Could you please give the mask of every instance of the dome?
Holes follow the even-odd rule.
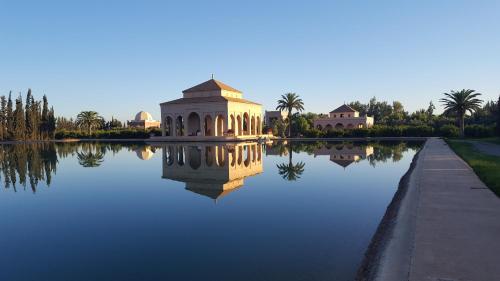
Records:
[[[153,121],[152,115],[150,113],[143,111],[139,111],[141,112],[137,113],[134,120],[137,121]]]
[[[152,158],[154,154],[154,152],[148,147],[144,147],[141,149],[142,148],[135,150],[138,158],[142,160],[148,160]]]

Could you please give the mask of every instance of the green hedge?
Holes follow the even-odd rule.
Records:
[[[495,135],[494,127],[492,126],[476,125],[470,125],[465,127],[464,132],[466,137],[480,138],[485,137],[491,137]]]
[[[410,126],[406,125],[396,126],[376,125],[371,128],[341,129],[334,129],[327,131],[323,131],[313,128],[302,134],[307,137],[320,138],[349,137],[426,137],[437,136],[453,138],[459,136],[459,128],[453,125],[447,124],[436,129],[433,127],[426,125]],[[495,128],[481,125],[473,125],[465,127],[465,135],[468,137],[489,137],[494,135],[494,129]]]
[[[93,131],[91,135],[88,135],[87,132],[81,131],[71,131],[61,130],[56,132],[55,137],[57,139],[66,139],[70,138],[87,139],[135,139],[144,139],[148,138],[152,135],[158,136],[161,135],[161,131],[158,129],[145,130],[129,129],[123,129],[121,130],[99,130]]]

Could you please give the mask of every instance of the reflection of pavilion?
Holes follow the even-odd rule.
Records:
[[[345,168],[351,164],[351,163],[360,161],[373,153],[373,147],[368,145],[369,146],[361,146],[350,144],[335,144],[337,145],[324,146],[314,151],[314,156],[329,155],[331,161]]]
[[[245,177],[256,175],[263,171],[262,158],[262,148],[260,144],[254,143],[236,143],[232,144],[223,144],[219,145],[203,144],[194,146],[180,145],[171,145],[165,144],[162,146],[163,154],[163,178],[184,182],[186,183],[186,189],[199,194],[207,196],[213,199],[217,199],[224,196],[238,188],[243,186]]]

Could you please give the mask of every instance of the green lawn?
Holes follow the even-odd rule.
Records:
[[[472,144],[464,142],[453,140],[448,140],[447,142],[454,151],[472,167],[474,171],[485,184],[494,192],[500,197],[500,157],[488,155],[482,153],[475,150]],[[495,141],[499,141],[498,137]]]
[[[453,139],[454,140],[470,140],[474,141],[487,142],[491,143],[498,144],[500,145],[500,137],[489,137],[487,138],[469,138],[459,139],[461,138]]]

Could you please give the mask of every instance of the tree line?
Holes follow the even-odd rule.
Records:
[[[20,94],[13,102],[12,97],[12,91],[6,98],[4,95],[0,96],[0,140],[45,140],[54,138],[56,127],[56,121],[53,107],[49,107],[47,98],[44,94],[42,100],[35,100],[29,88],[26,95],[24,106],[23,103],[23,96]]]
[[[500,95],[498,101],[489,101],[485,103],[479,98],[481,94],[469,89],[465,89],[442,94],[445,96],[439,101],[445,106],[445,111],[441,114],[435,114],[435,106],[431,100],[428,107],[411,112],[406,111],[402,103],[398,101],[389,102],[385,101],[380,101],[373,97],[366,103],[354,101],[347,104],[359,112],[361,116],[367,115],[373,117],[376,127],[386,127],[390,128],[405,127],[421,127],[425,129],[429,128],[436,131],[441,128],[446,131],[452,131],[456,130],[458,134],[463,136],[466,130],[466,126],[473,127],[474,131],[496,131],[496,135],[500,135]],[[325,134],[314,127],[314,119],[329,117],[327,115],[308,112],[303,114],[304,106],[302,99],[296,93],[287,93],[278,100],[277,110],[286,111],[288,116],[285,120],[277,120],[271,124],[266,124],[265,130],[272,130],[274,135],[285,136],[312,136]]]

